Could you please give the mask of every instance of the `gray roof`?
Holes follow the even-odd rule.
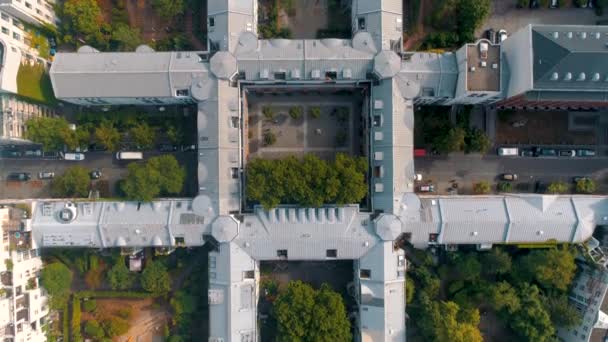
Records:
[[[401,70],[396,77],[400,85],[401,92],[404,97],[411,99],[415,97],[439,97],[454,98],[458,79],[458,70],[455,53],[449,53],[438,54],[434,53],[413,53],[405,56],[402,62]]]
[[[115,53],[60,53],[56,55],[50,70],[50,75],[56,97],[61,98],[140,98],[174,98],[176,89],[189,89],[195,79],[208,79],[208,67],[196,52],[117,52]]]

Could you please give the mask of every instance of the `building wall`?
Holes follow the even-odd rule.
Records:
[[[57,19],[53,7],[55,0],[0,0],[0,9],[20,19],[32,24],[39,24],[43,23],[55,25]]]
[[[0,94],[0,144],[8,143],[14,140],[22,140],[25,132],[25,125],[26,121],[32,118],[43,117],[48,117],[55,116],[56,114],[55,110],[46,106],[26,102],[11,94]]]
[[[503,100],[496,103],[496,106],[500,108],[511,109],[530,109],[551,110],[560,109],[565,110],[603,108],[608,108],[608,102],[594,101],[551,101],[547,100],[541,101],[537,101],[529,100],[526,96],[526,94],[521,94]]]

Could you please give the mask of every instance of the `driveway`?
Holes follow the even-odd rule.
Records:
[[[446,194],[452,180],[458,183],[460,194],[472,193],[472,187],[474,183],[484,180],[495,186],[498,181],[497,177],[503,173],[514,173],[519,175],[519,181],[513,187],[518,192],[530,192],[534,190],[534,182],[539,181],[545,184],[560,180],[571,184],[573,176],[588,176],[594,179],[598,188],[597,193],[608,193],[608,158],[603,157],[587,158],[548,158],[500,157],[496,155],[486,155],[455,153],[448,156],[429,156],[414,159],[416,172],[423,174],[423,180],[429,180],[436,184],[436,191],[440,194]]]
[[[89,170],[100,170],[102,174],[102,180],[107,180],[109,184],[109,189],[112,196],[116,196],[115,190],[117,181],[126,177],[128,162],[120,162],[114,159],[114,153],[106,152],[88,152],[84,161],[71,161],[35,158],[28,159],[22,158],[9,159],[0,157],[0,199],[50,198],[50,186],[51,180],[38,180],[38,173],[42,171],[55,172],[56,177],[62,174],[68,168],[74,166],[81,166]],[[174,153],[180,164],[186,167],[187,175],[196,175],[196,154],[191,152],[180,153]],[[25,182],[6,181],[7,175],[13,172],[30,172],[32,180]],[[187,193],[197,193],[196,177],[187,177],[186,182]],[[144,152],[144,157],[148,158],[160,154],[157,152]]]
[[[477,36],[482,36],[484,31],[490,28],[497,29],[506,29],[510,34],[529,24],[548,24],[571,25],[596,25],[597,20],[607,19],[608,15],[597,17],[593,9],[565,7],[554,9],[530,9],[526,8],[520,9],[516,9],[516,0],[493,0],[491,14],[489,18],[477,32]]]

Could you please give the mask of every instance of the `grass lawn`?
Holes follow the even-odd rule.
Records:
[[[17,76],[17,82],[18,94],[27,98],[47,104],[54,105],[57,101],[54,95],[50,78],[44,67],[44,66],[37,64],[33,65],[27,64],[21,64]]]

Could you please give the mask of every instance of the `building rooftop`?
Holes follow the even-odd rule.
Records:
[[[481,40],[474,44],[466,44],[466,58],[467,68],[466,77],[467,81],[466,85],[468,91],[500,91],[501,57],[500,45],[495,45],[486,40]]]

